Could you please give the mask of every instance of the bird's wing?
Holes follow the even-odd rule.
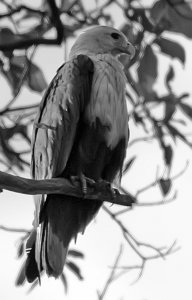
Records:
[[[90,58],[84,55],[78,55],[77,57],[64,64],[58,71],[55,77],[51,83],[40,105],[39,111],[35,120],[32,141],[32,154],[31,167],[32,177],[36,179],[42,179],[55,177],[60,175],[64,170],[68,160],[73,144],[80,115],[88,102],[90,97],[93,71],[93,63]],[[35,222],[38,227],[40,211],[45,200],[45,197],[41,196],[37,196],[35,200],[36,207]]]

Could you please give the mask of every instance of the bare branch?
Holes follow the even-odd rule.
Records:
[[[108,182],[102,181],[93,183],[90,183],[88,179],[87,184],[87,190],[85,195],[82,190],[81,183],[77,178],[70,180],[63,178],[55,178],[42,180],[38,180],[28,179],[21,177],[8,174],[0,171],[0,188],[19,193],[34,195],[41,194],[63,194],[72,196],[78,198],[93,200],[98,200],[126,206],[130,206],[134,203],[134,199],[128,195],[124,195],[119,193],[116,189],[112,189]]]
[[[113,282],[117,266],[118,266],[119,261],[122,254],[122,245],[121,245],[117,256],[114,263],[108,279],[107,280],[102,291],[103,292],[97,292],[98,296],[98,300],[103,300],[106,293],[109,288],[110,284]]]
[[[49,5],[51,10],[51,15],[50,17],[52,25],[55,27],[57,33],[56,37],[52,39],[40,37],[32,38],[30,37],[26,39],[26,36],[22,38],[19,40],[1,44],[0,46],[0,50],[3,51],[8,51],[16,49],[27,48],[35,45],[36,46],[41,44],[42,45],[59,45],[61,44],[64,37],[64,27],[60,19],[60,13],[58,9],[54,0],[48,0]],[[12,9],[11,8],[10,15],[12,11]]]
[[[152,182],[149,184],[138,190],[135,196],[136,197],[140,196],[138,195],[140,194],[144,192],[145,192],[151,188],[152,188],[157,185],[162,177],[158,177],[160,178],[157,178]],[[171,177],[170,178],[171,181],[175,180],[181,176],[183,175],[187,168],[189,164],[189,162],[187,161],[184,167],[180,172],[175,175],[174,175]]]
[[[11,228],[6,226],[0,225],[0,230],[3,230],[8,232],[23,233],[29,233],[32,231],[30,230],[29,230],[21,228]]]
[[[142,276],[146,262],[150,260],[156,259],[160,258],[165,259],[166,256],[171,254],[174,253],[179,250],[179,247],[176,247],[176,241],[174,241],[170,247],[163,247],[159,248],[152,245],[151,244],[142,242],[136,239],[134,236],[117,217],[115,213],[114,215],[106,206],[103,206],[104,211],[113,219],[120,228],[122,232],[123,236],[125,240],[128,244],[138,256],[141,261],[141,264],[136,266],[135,268],[132,266],[133,267],[128,266],[127,269],[129,270],[131,269],[140,269],[140,271],[136,281]],[[144,252],[145,249],[148,249],[150,251],[149,254],[146,254],[146,251]],[[125,272],[121,273],[117,275],[118,277],[124,274]],[[153,254],[150,254],[151,250]]]
[[[138,202],[136,203],[137,207],[150,207],[162,205],[168,204],[174,201],[177,197],[177,192],[175,192],[173,196],[168,199],[164,199],[164,198],[158,201],[150,202]]]
[[[31,110],[35,109],[34,110],[38,108],[39,104],[39,103],[37,104],[30,105],[24,106],[20,106],[12,108],[8,108],[7,107],[6,112],[0,112],[0,116],[1,115],[5,113],[14,113],[20,111],[22,111],[23,114],[23,111],[27,110]]]
[[[44,16],[45,14],[45,12],[43,11],[34,9],[25,5],[21,5],[15,8],[10,9],[10,11],[6,13],[0,14],[0,19],[12,16],[17,13],[22,12],[20,11],[25,10],[29,12],[38,14],[39,15]]]

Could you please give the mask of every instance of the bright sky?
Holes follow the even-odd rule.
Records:
[[[191,186],[192,165],[191,163],[185,174],[174,183],[174,188],[178,189],[178,197],[176,201],[167,205],[157,207],[137,208],[125,215],[123,220],[138,239],[156,246],[168,246],[176,239],[181,248],[178,252],[166,258],[166,260],[160,259],[149,262],[142,277],[136,284],[132,284],[137,275],[136,271],[126,275],[112,284],[104,300],[171,300],[192,299],[191,282],[192,256],[192,236],[191,232],[192,224],[191,211],[192,213]],[[86,299],[97,300],[96,290],[101,291],[118,251],[122,237],[119,229],[101,209],[97,219],[91,223],[87,229],[84,236],[79,236],[75,248],[85,253],[85,259],[78,262],[85,280],[80,283],[71,273],[67,272],[69,283],[69,293],[64,296],[62,283],[58,280],[43,278],[41,287],[37,287],[33,292],[27,295],[28,285],[21,288],[15,288],[14,282],[22,261],[16,259],[16,243],[22,235],[0,231],[0,299],[6,300],[11,299],[19,300],[55,299],[59,300],[65,298],[69,300],[80,299]],[[21,228],[31,228],[33,216],[33,202],[32,197],[4,191],[0,197],[0,225]],[[157,165],[157,161],[161,162],[162,158],[161,153],[156,145],[145,144],[138,144],[138,146],[130,150],[130,155],[137,153],[140,157],[124,184],[132,191],[150,181],[154,175],[154,164]],[[48,81],[52,79],[57,69],[63,62],[63,49],[41,47],[35,57],[35,61],[43,70]],[[191,42],[182,38],[182,45],[186,48],[187,57],[185,70],[177,61],[173,61],[178,73],[177,80],[173,85],[177,92],[186,91],[192,92],[191,85],[192,71]],[[176,155],[174,159],[174,170],[176,174],[183,168],[187,159],[191,160],[192,153],[189,148],[178,142]],[[129,248],[125,247],[121,263],[127,265],[135,264],[136,262]],[[31,95],[25,88],[21,95],[20,103],[30,103],[40,99],[36,94]],[[0,78],[2,100],[9,99],[11,95],[7,94],[6,83]],[[161,199],[154,193],[150,193],[150,199]],[[131,135],[133,138],[137,134],[131,126]],[[159,82],[159,88],[162,88],[162,82]],[[163,62],[160,71],[164,68]]]

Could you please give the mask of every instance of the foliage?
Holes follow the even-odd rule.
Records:
[[[22,157],[29,149],[23,152],[17,152],[11,144],[17,134],[29,144],[30,140],[28,130],[33,120],[37,105],[32,105],[28,103],[23,107],[17,107],[16,103],[23,86],[37,93],[41,93],[47,86],[43,71],[33,61],[36,49],[42,45],[54,45],[60,47],[69,38],[75,36],[77,30],[96,24],[114,25],[114,16],[111,12],[110,8],[115,5],[120,10],[124,23],[120,28],[135,46],[136,50],[136,56],[130,63],[122,59],[125,66],[125,72],[128,81],[127,88],[127,98],[129,110],[130,123],[142,132],[141,137],[131,140],[129,148],[140,142],[157,141],[161,150],[164,161],[162,167],[165,171],[151,183],[143,188],[138,187],[138,191],[134,195],[138,205],[146,205],[139,196],[154,186],[161,191],[163,199],[152,204],[162,204],[172,188],[172,182],[177,176],[170,176],[176,148],[174,144],[179,140],[191,148],[192,144],[184,130],[192,119],[192,107],[188,101],[188,94],[184,92],[178,95],[173,91],[172,84],[177,76],[175,69],[175,61],[185,66],[186,56],[185,49],[178,40],[177,35],[192,39],[192,6],[190,2],[171,0],[154,1],[149,5],[148,1],[131,0],[122,2],[117,0],[99,1],[92,1],[93,8],[87,9],[85,1],[77,0],[60,0],[56,2],[52,0],[41,1],[39,6],[34,8],[26,5],[24,1],[8,1],[4,0],[1,4],[0,25],[0,75],[6,79],[10,87],[13,97],[0,112],[0,133],[1,161],[10,171],[15,167],[22,171],[29,163]],[[120,218],[128,209],[113,213],[105,207],[105,211],[121,229],[125,240],[141,259],[140,269],[142,274],[145,263],[148,259],[157,258],[168,254],[173,250],[174,244],[164,252],[155,247],[138,242],[122,223]],[[154,89],[161,70],[160,60],[166,56],[164,68],[168,69],[164,77],[165,95]],[[137,156],[129,157],[129,150],[124,169],[124,175],[132,171],[131,167],[137,163]],[[82,280],[80,269],[70,260],[67,266]],[[153,249],[153,255],[143,256],[142,247]],[[78,257],[78,252],[70,249],[71,256]],[[61,280],[66,288],[67,282],[64,274]],[[19,249],[19,257],[23,252],[23,245]],[[130,193],[125,188],[121,187],[122,192]],[[55,37],[47,38],[52,35],[54,29]],[[161,107],[162,114],[157,114]],[[28,20],[28,26],[23,27]],[[174,197],[165,200],[171,201]],[[83,257],[79,252],[79,257]]]

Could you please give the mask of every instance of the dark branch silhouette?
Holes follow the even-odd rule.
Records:
[[[109,183],[104,181],[94,182],[87,180],[87,189],[86,193],[84,193],[81,185],[81,181],[77,178],[73,178],[70,180],[63,178],[55,178],[44,180],[38,180],[28,179],[21,177],[8,174],[0,171],[0,188],[8,190],[13,192],[27,194],[31,195],[44,194],[63,194],[73,196],[78,198],[86,199],[95,200],[99,200],[121,205],[127,206],[131,206],[135,202],[135,198],[130,195],[124,195],[119,193],[117,189],[112,189]]]

